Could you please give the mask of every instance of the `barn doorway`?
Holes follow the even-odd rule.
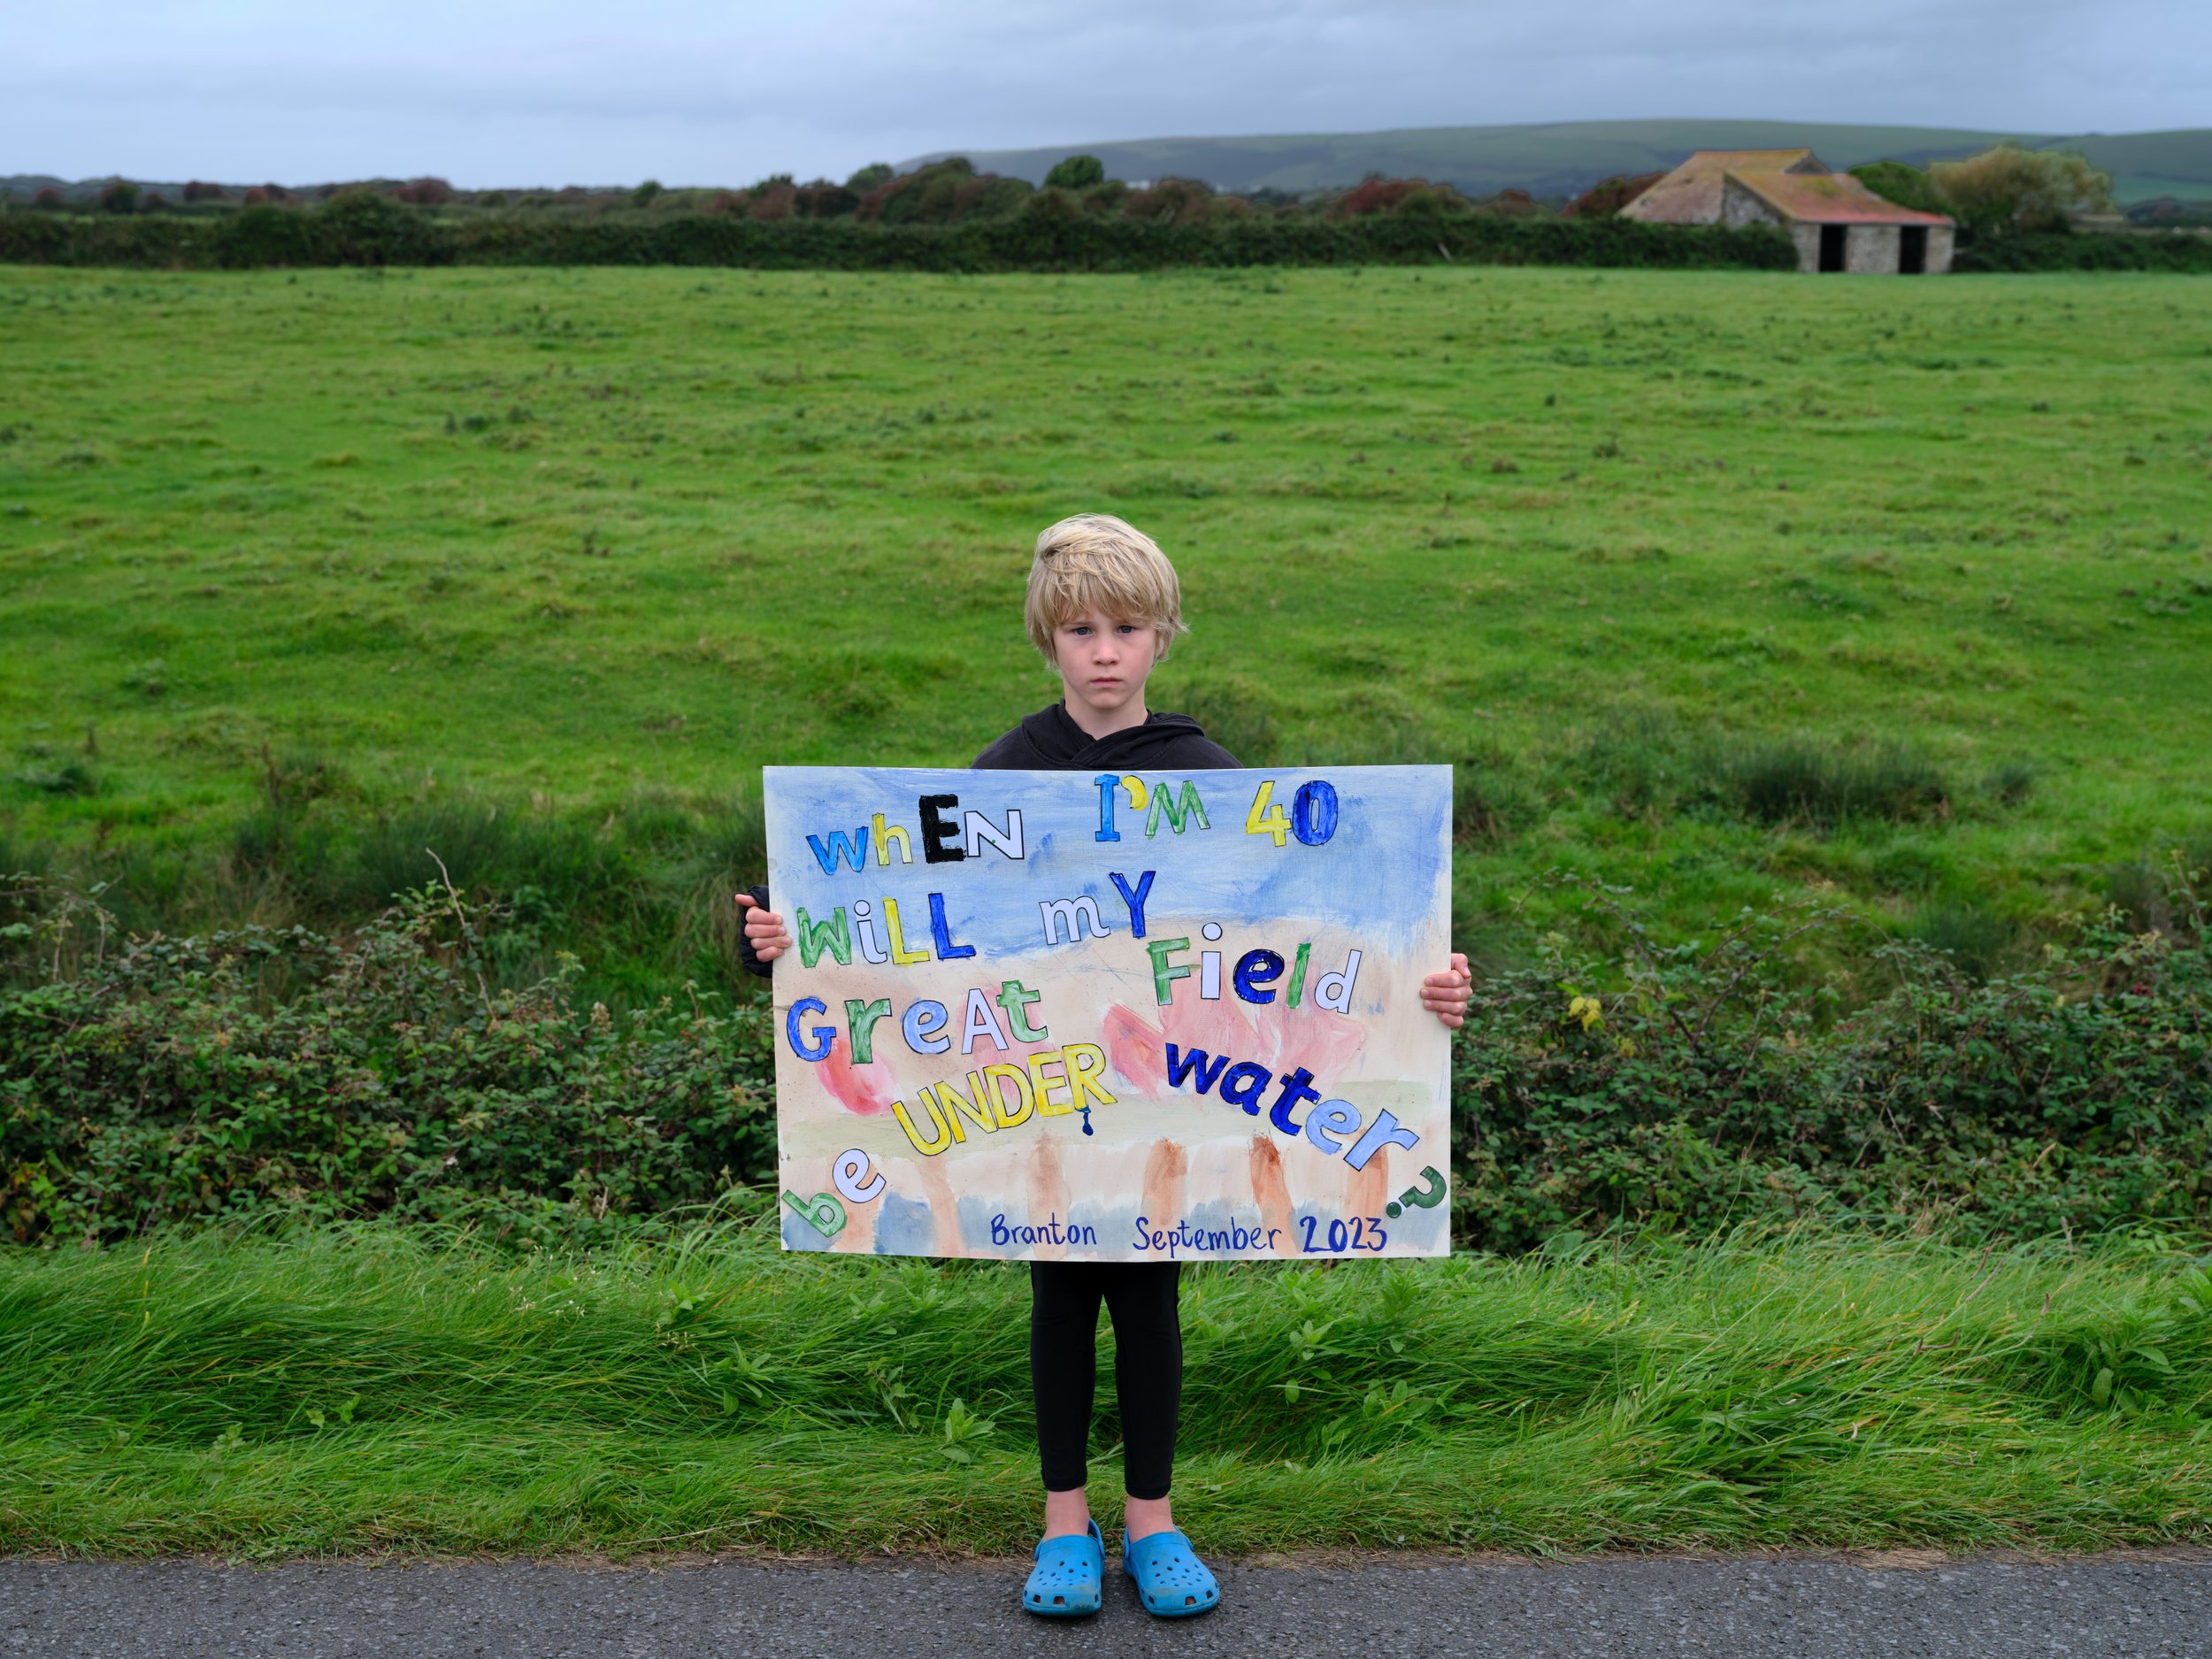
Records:
[[[1924,226],[1909,226],[1902,228],[1900,247],[1899,271],[1901,274],[1919,274],[1926,273],[1928,231]]]
[[[1820,227],[1820,236],[1817,270],[1822,273],[1840,273],[1846,269],[1846,256],[1847,227],[1841,225],[1824,225]]]

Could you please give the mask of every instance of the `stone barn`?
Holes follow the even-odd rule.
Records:
[[[1808,149],[1696,152],[1621,210],[1622,216],[1655,223],[1780,226],[1797,245],[1801,271],[1874,273],[1941,273],[1950,265],[1955,225],[1949,218],[1901,207],[1878,196],[1853,177],[1830,169]]]

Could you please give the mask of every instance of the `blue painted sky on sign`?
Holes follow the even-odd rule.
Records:
[[[1088,775],[870,768],[767,768],[772,902],[789,919],[802,905],[818,921],[838,904],[895,898],[909,945],[924,949],[929,932],[928,893],[943,892],[953,941],[1001,959],[1043,946],[1041,900],[1090,896],[1113,935],[1128,937],[1129,910],[1108,873],[1118,871],[1133,890],[1146,869],[1156,872],[1146,904],[1148,916],[1221,920],[1225,928],[1278,918],[1358,932],[1381,949],[1404,949],[1414,941],[1448,882],[1450,772],[1443,766],[1194,773],[1210,827],[1175,833],[1164,815],[1153,837],[1145,836],[1147,816],[1118,790],[1118,842],[1098,842],[1098,787]],[[987,845],[979,860],[933,864],[924,862],[917,797],[926,793],[958,795],[957,815],[973,809],[1003,827],[1010,807],[1023,811],[1026,857],[1017,866]],[[1259,780],[1274,780],[1274,797],[1287,813],[1299,786],[1318,776],[1338,791],[1338,826],[1319,848],[1245,832]],[[909,831],[915,862],[878,864],[872,845],[865,870],[826,875],[804,837],[853,833],[878,813]],[[1171,785],[1179,798],[1184,780],[1145,778]]]

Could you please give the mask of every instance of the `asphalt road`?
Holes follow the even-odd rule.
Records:
[[[259,1569],[189,1561],[130,1563],[0,1560],[0,1655],[289,1659],[350,1655],[687,1659],[902,1659],[905,1655],[1483,1655],[1485,1659],[1885,1659],[1888,1656],[2095,1655],[2095,1659],[2212,1655],[2212,1557],[2111,1556],[2047,1563],[1922,1559],[1909,1567],[1810,1558],[1601,1560],[1563,1565],[1398,1560],[1322,1565],[1248,1564],[1222,1570],[1223,1608],[1193,1621],[1153,1621],[1118,1578],[1098,1617],[1050,1625],[1018,1609],[1018,1572],[1010,1565],[767,1564],[718,1561],[644,1569],[518,1563],[296,1563]]]

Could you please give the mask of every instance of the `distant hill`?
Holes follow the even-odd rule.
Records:
[[[42,188],[54,188],[71,202],[95,201],[104,188],[124,180],[122,175],[108,175],[73,180],[43,173],[0,176],[0,197],[32,198]],[[132,180],[146,194],[159,192],[173,204],[182,199],[185,180]],[[226,185],[233,197],[243,193],[244,185]]]
[[[1082,142],[1017,150],[941,151],[902,164],[902,170],[946,155],[966,154],[981,168],[1041,182],[1049,167],[1069,154],[1094,154],[1112,177],[1145,180],[1171,175],[1202,179],[1218,188],[1242,192],[1269,188],[1294,191],[1348,185],[1372,173],[1443,180],[1471,195],[1486,196],[1509,187],[1551,197],[1577,194],[1604,177],[1669,169],[1697,149],[1809,146],[1835,167],[1888,157],[1915,163],[1967,155],[2009,139],[2039,148],[2078,149],[2113,174],[2123,202],[2162,195],[2212,198],[2212,128],[2108,136],[2010,134],[1952,128],[1740,120],[1653,119],[1509,126],[1417,128],[1351,134],[1303,134]]]
[[[1721,120],[1644,120],[1402,129],[1363,134],[1179,138],[1085,142],[1012,150],[944,150],[899,164],[902,172],[952,154],[966,154],[982,169],[1041,182],[1050,167],[1069,154],[1094,154],[1112,177],[1145,180],[1171,175],[1202,179],[1217,188],[1242,192],[1271,188],[1295,192],[1354,184],[1371,173],[1441,180],[1479,198],[1511,188],[1553,198],[1576,195],[1603,178],[1669,169],[1697,149],[1809,146],[1838,168],[1887,157],[1916,163],[1970,154],[2008,139],[2035,147],[2078,150],[2111,173],[2123,204],[2168,196],[2188,201],[2212,201],[2212,128],[2108,135],[2025,134],[1939,127]],[[92,201],[114,176],[73,180],[45,175],[0,176],[0,196],[23,201],[49,186],[75,202]],[[183,181],[140,179],[141,189],[180,201]],[[319,196],[328,186],[292,184],[295,195]],[[225,184],[234,200],[246,183]]]

